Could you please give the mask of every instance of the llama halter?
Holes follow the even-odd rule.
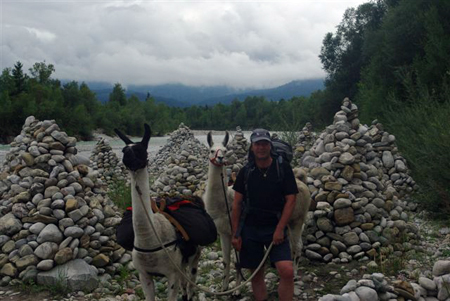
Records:
[[[217,149],[215,153],[215,154],[214,158],[211,158],[210,161],[212,164],[218,167],[220,167],[228,165],[228,163],[224,161],[224,160],[223,156],[222,158],[218,160],[218,155],[221,150],[219,149]]]

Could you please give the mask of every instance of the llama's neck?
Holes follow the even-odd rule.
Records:
[[[154,219],[154,215],[151,209],[149,189],[149,180],[147,168],[143,168],[135,172],[130,172],[131,178],[132,204],[133,209],[132,212],[132,217],[135,236],[134,243],[135,246],[143,249],[155,247],[154,238],[155,236],[148,217],[153,221]],[[149,215],[145,214],[146,211]]]
[[[210,162],[209,163],[208,176],[208,180],[205,193],[205,203],[207,211],[214,214],[216,210],[222,210],[222,206],[225,202],[220,200],[224,199],[224,186],[227,190],[226,171],[225,166],[216,166]]]
[[[222,182],[225,187],[226,187],[226,170],[225,166],[217,166],[210,162],[209,161],[208,178],[208,186],[214,187],[214,190],[218,188],[222,189]]]

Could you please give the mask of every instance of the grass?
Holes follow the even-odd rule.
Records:
[[[69,293],[71,292],[71,291],[65,282],[61,279],[60,279],[53,285],[44,285],[38,284],[31,280],[27,282],[22,282],[18,285],[18,289],[22,292],[26,294],[32,295],[43,292],[47,292],[53,297],[61,297],[65,296]]]
[[[109,198],[113,201],[113,203],[117,205],[120,209],[124,210],[128,207],[130,207],[132,203],[131,198],[131,190],[130,186],[127,185],[125,181],[121,180],[118,180],[110,184],[108,194]]]

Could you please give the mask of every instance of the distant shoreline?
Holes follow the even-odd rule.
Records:
[[[94,140],[86,141],[78,141],[76,146],[78,153],[88,158],[90,157],[91,153],[97,142],[102,138],[108,140],[113,150],[120,159],[122,155],[123,142],[117,137],[110,136],[103,134],[94,134]],[[170,134],[165,136],[153,137],[150,141],[150,147],[149,151],[150,155],[153,153],[158,151],[160,147],[162,147],[170,136]],[[206,145],[206,137],[209,131],[210,130],[192,130],[193,136]],[[2,167],[6,156],[10,149],[9,145],[4,145],[0,144],[0,168]],[[219,139],[225,135],[225,131],[216,131],[212,131],[213,136],[219,136],[218,139]],[[243,131],[244,135],[249,138],[251,131]],[[138,141],[141,137],[129,137],[134,141]],[[236,131],[229,131],[232,138],[235,135]]]

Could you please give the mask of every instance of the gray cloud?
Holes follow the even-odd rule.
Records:
[[[318,57],[324,35],[328,32],[334,32],[346,8],[356,6],[367,1],[361,0],[334,1],[330,0],[277,2],[163,1],[23,1],[1,0],[2,28],[2,68],[12,67],[16,61],[21,61],[27,69],[37,62],[45,61],[55,65],[57,78],[84,81],[98,81],[119,82],[123,84],[147,84],[180,83],[191,85],[228,85],[238,87],[271,87],[299,79],[315,78],[325,76]]]

